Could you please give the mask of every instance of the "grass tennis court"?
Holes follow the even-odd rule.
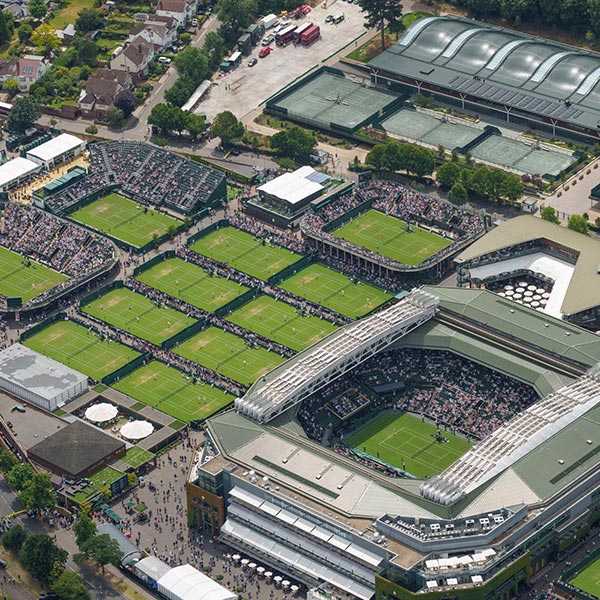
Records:
[[[317,263],[313,263],[295,275],[281,283],[279,287],[292,293],[352,318],[357,318],[366,314],[393,297],[387,293],[380,289],[362,282],[354,283],[344,274]]]
[[[114,388],[135,399],[151,406],[174,418],[188,423],[192,420],[205,418],[234,401],[234,397],[218,388],[204,382],[193,383],[189,377],[178,370],[157,361],[151,361],[114,384]]]
[[[140,274],[136,279],[171,296],[175,297],[204,310],[211,312],[224,305],[246,292],[249,288],[227,279],[210,275],[207,271],[192,263],[186,262],[179,258],[170,258],[154,266]]]
[[[337,329],[332,323],[314,316],[301,316],[293,306],[266,296],[259,296],[232,313],[227,320],[266,337],[297,351],[303,350]]]
[[[410,226],[412,231],[406,232],[406,222],[375,210],[368,210],[360,216],[345,224],[332,233],[336,236],[407,265],[418,265],[447,246],[451,245],[452,241],[436,234],[431,233],[412,224]]]
[[[85,488],[72,496],[75,501],[80,504],[86,501],[101,492],[102,488],[106,487],[110,489],[112,483],[123,477],[124,474],[111,467],[105,466],[87,478],[91,481],[92,485]]]
[[[138,467],[149,460],[153,458],[154,454],[147,450],[140,448],[134,446],[126,451],[125,455],[119,460],[134,468]]]
[[[596,598],[600,598],[600,558],[587,567],[574,578],[570,583],[580,589]]]
[[[170,308],[159,308],[155,303],[141,295],[126,288],[116,288],[94,300],[81,309],[88,314],[155,344],[159,344],[196,322],[193,318],[188,317],[183,313]]]
[[[51,288],[68,279],[68,277],[54,270],[34,261],[28,261],[29,266],[25,266],[25,259],[20,255],[0,246],[0,294],[7,297],[21,297],[23,303],[27,302]]]
[[[471,444],[465,440],[442,431],[442,436],[450,441],[441,443],[434,440],[437,427],[406,413],[400,414],[384,413],[345,439],[347,445],[355,447],[394,466],[401,468],[418,477],[425,478],[441,472],[471,448]]]
[[[141,205],[120,195],[112,193],[104,197],[94,201],[69,215],[73,219],[98,231],[105,233],[126,243],[138,248],[165,234],[172,228],[178,227],[182,222],[177,219]]]
[[[71,321],[57,321],[38,332],[22,343],[28,347],[68,366],[98,381],[127,364],[140,355],[138,352],[122,344],[108,339],[102,340],[93,332],[88,331],[85,327]]]
[[[209,327],[181,344],[172,351],[184,357],[245,385],[249,385],[263,375],[286,360],[275,352],[271,352],[261,347],[250,348],[241,337],[214,327]]]
[[[190,246],[193,251],[229,265],[233,268],[263,280],[267,280],[271,276],[302,258],[300,255],[281,247],[267,244],[248,233],[231,227],[223,227],[200,238]]]

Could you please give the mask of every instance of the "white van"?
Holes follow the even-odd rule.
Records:
[[[333,23],[336,24],[340,23],[345,20],[345,18],[344,14],[338,14],[333,17]]]

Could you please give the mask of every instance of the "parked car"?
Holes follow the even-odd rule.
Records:
[[[263,47],[259,53],[259,58],[263,58],[268,56],[272,51],[272,48],[268,46],[264,47]]]
[[[273,42],[275,38],[274,35],[269,35],[265,37],[264,37],[262,41],[262,46],[268,46]]]
[[[305,15],[311,12],[312,8],[308,5],[304,5],[300,7],[300,9],[304,15]]]
[[[331,15],[327,15],[325,19],[325,23],[329,23],[333,21],[334,17],[334,16],[330,14]]]
[[[168,57],[162,56],[161,55],[158,59],[158,62],[164,64],[170,64],[172,61],[172,59]]]
[[[248,67],[252,67],[256,65],[258,61],[257,60],[256,58],[252,58],[248,63]]]
[[[198,25],[198,20],[197,18],[193,18],[191,22],[191,24],[193,27],[197,27]]]
[[[1,559],[0,560],[0,568],[5,569],[7,566],[7,562],[5,560]]]

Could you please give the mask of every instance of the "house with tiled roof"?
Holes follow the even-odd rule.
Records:
[[[49,61],[42,56],[29,55],[25,55],[20,57],[13,57],[6,61],[0,61],[0,85],[10,79],[16,79],[19,85],[19,91],[23,93],[28,92],[32,84],[36,82],[39,78],[47,72],[50,67]]]
[[[197,0],[158,0],[156,10],[156,14],[160,16],[169,16],[174,18],[177,22],[179,27],[183,27],[190,21],[197,11]]]
[[[141,36],[137,36],[133,41],[128,44],[117,54],[112,58],[110,64],[111,70],[125,71],[131,75],[134,80],[138,81],[145,78],[148,73],[148,67],[150,63],[154,59],[155,51],[154,45]]]
[[[110,69],[99,69],[96,74],[88,78],[85,89],[81,92],[78,104],[84,117],[94,119],[105,119],[108,111],[113,106],[114,100],[120,91],[132,88],[132,78],[130,74],[125,71],[121,71]]]

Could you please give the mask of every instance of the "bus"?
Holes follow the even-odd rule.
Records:
[[[12,104],[3,102],[0,102],[0,116],[7,116],[12,108]]]
[[[313,26],[313,23],[308,22],[299,26],[297,30],[295,31],[294,35],[294,39],[298,40],[302,34]]]
[[[320,28],[317,24],[310,27],[310,28],[303,32],[300,38],[300,43],[304,46],[308,46],[318,39],[320,38]]]
[[[282,46],[290,42],[294,39],[294,35],[298,27],[298,25],[290,24],[276,34],[276,43],[278,46]]]

